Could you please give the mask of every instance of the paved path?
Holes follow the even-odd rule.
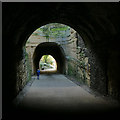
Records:
[[[91,94],[65,77],[64,75],[58,74],[53,74],[51,75],[42,75],[40,76],[40,80],[37,80],[36,77],[35,77],[33,82],[29,88],[27,89],[25,94],[22,98],[18,106],[22,109],[24,108],[24,110],[37,111],[53,112],[53,113],[57,112],[60,113],[64,111],[66,113],[76,113],[78,112],[82,114],[87,113],[91,114],[98,113],[100,114],[105,112],[107,111],[109,112],[114,109],[118,106],[118,103],[115,101],[106,100],[101,97]]]
[[[76,87],[77,85],[68,79],[63,75],[59,74],[60,75],[56,74],[50,74],[46,75],[40,75],[40,77],[38,81],[35,76],[35,80],[36,79],[33,83],[31,87],[33,88],[34,87],[38,87],[36,88],[40,87],[38,88],[49,87],[72,87],[72,86]]]

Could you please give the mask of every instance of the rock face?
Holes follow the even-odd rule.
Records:
[[[44,37],[43,38],[44,34],[40,34],[38,29],[34,32],[33,33],[29,38],[26,44],[26,51],[28,54],[30,63],[32,67],[32,74],[36,74],[36,71],[38,67],[39,69],[38,59],[40,62],[40,59],[42,55],[47,54],[53,54],[53,56],[55,56],[54,54],[58,54],[55,49],[58,45],[58,50],[60,45],[62,50],[61,53],[64,57],[65,60],[63,61],[63,60],[59,58],[58,60],[63,62],[58,62],[58,68],[58,72],[66,74],[71,76],[77,79],[80,83],[84,83],[90,86],[90,62],[88,65],[88,57],[89,55],[87,47],[86,49],[84,43],[82,39],[76,31],[71,28],[67,29],[69,30],[61,31],[65,33],[65,36],[60,38],[57,38],[49,36],[49,40]],[[50,49],[54,49],[54,53],[50,52]],[[42,46],[44,43],[44,48],[42,49],[43,48],[40,49],[40,45],[42,47]],[[52,45],[53,48],[50,48],[47,52],[47,49]],[[46,52],[42,52],[46,50]],[[59,65],[59,63],[60,63],[62,64]],[[55,43],[57,44],[52,44]],[[60,56],[60,51],[59,54]],[[38,60],[36,60],[37,58]],[[63,50],[63,53],[62,52]],[[41,53],[41,56],[40,55]]]
[[[119,38],[120,32],[120,23],[119,25],[120,17],[120,5],[117,3],[58,3],[3,3],[3,62],[3,74],[5,74],[7,68],[7,76],[5,75],[3,82],[3,94],[4,101],[7,105],[9,100],[10,102],[17,94],[21,88],[21,87],[24,82],[24,79],[22,83],[23,76],[19,77],[18,71],[23,74],[24,68],[20,66],[23,64],[24,55],[23,53],[25,44],[30,35],[38,28],[46,24],[55,22],[65,24],[70,26],[77,31],[82,38],[85,44],[85,46],[88,50],[88,62],[90,65],[90,87],[95,90],[104,94],[108,94],[119,99],[120,97],[120,78],[119,74],[120,58],[120,49],[119,45],[120,37]],[[77,58],[80,59],[80,54],[79,52],[81,49],[78,41],[76,45],[77,50],[71,48],[67,48],[70,53],[74,55],[73,58],[77,59],[76,58],[76,54],[72,53],[73,50],[78,51]],[[76,73],[76,71],[79,71],[79,67],[75,65],[68,62],[69,68],[71,67],[75,71],[74,76]],[[70,73],[69,69],[65,69],[67,73]],[[22,70],[18,70],[19,67]],[[21,83],[18,86],[17,83]]]

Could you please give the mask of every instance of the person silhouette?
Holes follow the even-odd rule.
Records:
[[[39,80],[40,71],[41,70],[37,69],[37,79]]]

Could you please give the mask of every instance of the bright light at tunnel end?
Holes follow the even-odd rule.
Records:
[[[57,63],[55,59],[50,55],[43,55],[40,60],[39,64],[39,68],[41,72],[41,73],[46,72],[57,72]]]

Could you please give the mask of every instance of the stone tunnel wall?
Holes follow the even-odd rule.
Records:
[[[81,37],[76,33],[76,36],[73,43],[72,43],[70,47],[69,46],[67,47],[69,52],[70,51],[72,52],[68,53],[67,60],[67,68],[66,72],[68,76],[69,75],[75,78],[79,83],[88,85],[90,88],[90,63],[88,63],[89,57],[87,48],[85,46],[83,41]]]
[[[115,42],[113,46],[112,43],[110,47],[113,49],[111,50],[110,48],[108,53],[109,55],[109,60],[107,65],[107,69],[108,85],[108,91],[109,95],[113,96],[117,99],[120,100],[120,93],[119,95],[120,91],[120,77],[119,79],[120,75],[119,73],[120,69],[120,48],[118,42],[116,42],[116,44]],[[120,41],[120,37],[119,35],[117,36],[113,39],[110,41],[113,42],[115,41],[113,40]]]
[[[20,46],[21,50],[24,44],[24,43],[30,34],[37,28],[42,25],[52,22],[58,22],[70,25],[77,30],[79,34],[81,34],[84,40],[92,45],[94,49],[89,52],[92,57],[87,61],[91,61],[90,67],[91,75],[90,77],[91,81],[91,87],[97,90],[97,89],[101,90],[104,82],[108,89],[108,93],[112,96],[116,96],[120,98],[120,78],[119,74],[120,58],[120,50],[119,43],[120,39],[116,39],[116,35],[120,36],[120,23],[119,25],[120,19],[120,4],[114,3],[104,3],[100,4],[96,3],[69,3],[57,3],[53,4],[53,3],[49,4],[43,3],[38,4],[38,3],[31,4],[27,3],[3,3],[3,41],[4,45],[3,49],[4,53],[3,57],[5,58],[3,62],[4,68],[3,68],[5,76],[3,82],[4,98],[7,102],[6,103],[16,95],[16,89],[15,91],[17,76],[16,69],[18,64],[20,69],[24,69],[24,67],[20,67],[23,63],[21,57],[16,54],[17,47]],[[95,73],[102,71],[97,69],[100,67],[93,67],[94,64],[96,64],[96,57],[102,59],[103,59],[103,66],[105,66],[105,76],[104,71],[100,73],[105,77],[107,78],[107,81],[101,80],[100,75],[99,76]],[[43,12],[44,7],[50,10]],[[6,67],[8,71],[8,76],[6,76]],[[94,76],[98,77],[98,79],[95,79]],[[102,52],[101,49],[106,49]],[[86,39],[87,36],[90,39]],[[97,63],[99,64],[102,60]],[[99,46],[95,46],[99,44]],[[94,59],[94,55],[96,56]]]
[[[95,91],[97,91],[103,94],[104,95],[108,94],[107,93],[107,88],[106,83],[107,85],[106,81],[107,79],[105,74],[105,70],[101,63],[100,64],[100,60],[99,60],[97,55],[95,54],[97,53],[93,51],[95,50],[89,50],[88,53],[89,53],[89,57],[90,71],[90,88],[91,88]]]
[[[24,63],[24,59],[22,60],[21,61],[17,63],[17,80],[16,87],[17,91],[21,91],[24,86],[26,83],[27,77],[27,73],[25,72],[27,72],[26,68],[26,64]]]
[[[17,53],[16,53],[18,57],[20,54],[21,58],[22,59],[18,59],[16,63],[17,68],[16,69],[16,74],[17,72],[16,79],[16,89],[17,93],[23,89],[23,88],[30,79],[31,81],[31,71],[30,64],[28,58],[28,56],[25,50],[25,48],[23,48],[22,56],[20,52],[19,54],[19,49]]]

